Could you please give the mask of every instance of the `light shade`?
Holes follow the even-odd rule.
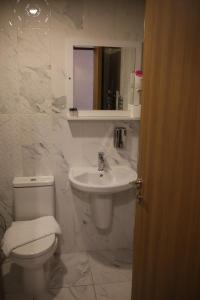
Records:
[[[40,15],[41,11],[41,9],[38,4],[28,4],[25,9],[28,16],[37,17]]]

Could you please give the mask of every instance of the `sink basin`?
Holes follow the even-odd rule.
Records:
[[[98,194],[111,194],[119,192],[124,191],[133,187],[133,181],[135,181],[137,177],[137,173],[128,166],[113,166],[109,171],[99,172],[97,168],[89,167],[82,167],[78,168],[78,167],[71,168],[69,175],[69,179],[73,187],[81,191]]]
[[[80,191],[87,192],[91,195],[91,209],[95,225],[98,229],[103,230],[108,230],[112,224],[113,206],[112,194],[124,191],[129,189],[133,187],[133,182],[136,180],[137,176],[136,172],[127,166],[115,166],[108,170],[109,171],[99,172],[97,168],[91,167],[75,167],[70,169],[69,175],[69,179],[73,187]]]

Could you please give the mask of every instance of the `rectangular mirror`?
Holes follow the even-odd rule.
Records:
[[[129,82],[131,79],[131,72],[133,72],[135,68],[135,48],[105,47],[99,47],[95,46],[91,47],[81,47],[73,46],[73,86],[74,106],[79,110],[128,110],[128,94]]]
[[[97,115],[99,110],[99,115],[102,115],[104,110],[107,116],[115,113],[118,115],[125,115],[125,112],[129,113],[129,107],[134,104],[135,95],[134,94],[134,70],[141,67],[141,46],[138,42],[116,43],[113,42],[101,44],[94,41],[80,43],[80,42],[72,42],[67,48],[67,64],[66,66],[68,82],[67,88],[68,108],[77,108],[80,116],[82,111],[85,117],[88,111],[88,116]]]

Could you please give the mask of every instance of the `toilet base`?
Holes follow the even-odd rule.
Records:
[[[25,258],[23,255],[19,256],[21,255],[16,256],[14,252],[11,255],[11,260],[16,264],[23,268],[23,279],[24,291],[25,293],[30,295],[35,298],[39,295],[46,291],[48,279],[48,268],[46,268],[48,264],[48,260],[51,258],[55,251],[57,246],[57,239],[56,237],[54,243],[45,253],[42,253],[38,256],[28,256],[27,254]]]
[[[28,295],[36,296],[42,293],[46,290],[46,285],[47,287],[46,281],[44,267],[42,266],[41,268],[31,269],[24,269],[24,275],[23,273],[24,279],[24,287],[25,293],[30,294]]]

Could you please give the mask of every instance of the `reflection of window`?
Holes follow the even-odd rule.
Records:
[[[93,109],[93,96],[94,90],[93,86],[94,76],[94,49],[90,48],[74,48],[73,56],[74,64],[74,92],[73,90],[74,96],[74,106],[78,108],[80,110],[89,110]]]
[[[103,109],[105,110],[109,109],[113,110],[117,109],[116,104],[116,97],[119,93],[120,89],[120,76],[121,54],[121,48],[107,47],[92,47],[88,48],[84,47],[74,47],[73,55],[74,65],[74,84],[73,88],[74,92],[74,106],[81,110]]]

